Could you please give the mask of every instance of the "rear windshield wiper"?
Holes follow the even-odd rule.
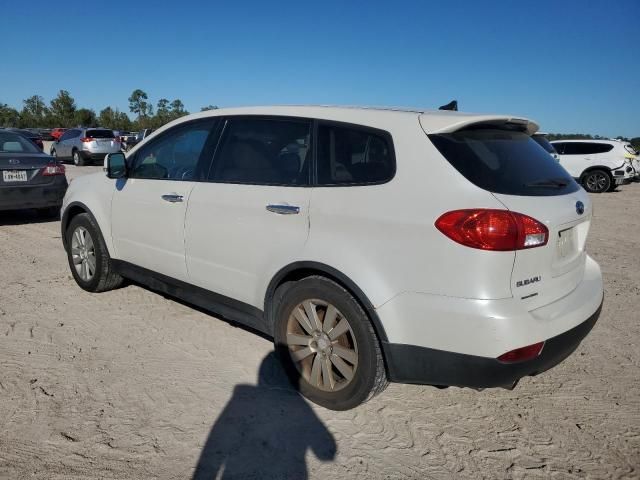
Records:
[[[553,188],[562,188],[568,185],[568,181],[557,179],[547,179],[534,182],[526,184],[525,183],[525,187],[532,187]]]

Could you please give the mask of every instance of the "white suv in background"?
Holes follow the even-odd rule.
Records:
[[[558,153],[560,163],[575,179],[579,181],[588,192],[595,193],[601,193],[613,190],[616,186],[628,183],[635,177],[635,171],[629,158],[630,152],[625,149],[625,145],[631,145],[614,140],[558,140],[550,142]]]
[[[589,332],[599,316],[603,295],[601,271],[584,249],[593,213],[589,196],[530,135],[538,129],[534,122],[510,116],[334,107],[259,107],[215,110],[187,116],[168,124],[126,154],[110,154],[105,161],[106,172],[79,177],[71,184],[64,201],[61,226],[70,269],[79,286],[93,293],[118,287],[126,277],[270,335],[293,383],[311,400],[330,409],[349,409],[383,390],[388,381],[423,384],[511,388],[523,376],[539,374],[565,359]]]

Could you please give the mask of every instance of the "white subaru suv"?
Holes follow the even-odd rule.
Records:
[[[558,153],[560,164],[591,193],[601,193],[613,190],[619,185],[630,183],[635,178],[635,172],[632,162],[631,145],[615,140],[558,140],[551,143]],[[626,144],[631,150],[626,149]]]
[[[311,400],[330,409],[351,409],[384,389],[388,381],[442,386],[513,387],[520,378],[541,373],[567,358],[593,327],[601,310],[603,287],[600,268],[584,251],[593,211],[588,195],[530,135],[538,129],[534,122],[510,116],[334,107],[260,107],[214,110],[187,116],[164,126],[125,155],[112,153],[105,160],[105,172],[84,176],[71,183],[62,206],[62,236],[72,274],[80,287],[92,293],[117,288],[126,277],[271,336],[294,385]]]

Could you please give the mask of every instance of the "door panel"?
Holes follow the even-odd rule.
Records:
[[[112,202],[112,234],[116,255],[120,259],[182,281],[188,281],[185,259],[184,230],[185,216],[191,193],[198,180],[202,180],[210,165],[215,137],[216,119],[210,118],[179,125],[165,132],[139,150],[130,162],[129,178],[118,181]]]
[[[278,269],[299,258],[308,236],[310,191],[309,180],[311,122],[305,119],[255,117],[231,117],[226,120],[207,183],[198,183],[191,194],[185,224],[186,258],[191,283],[262,309],[266,284]]]
[[[187,264],[191,283],[262,309],[264,305],[264,287],[271,277],[280,268],[298,258],[308,236],[310,189],[272,186],[226,184],[218,183],[198,183],[191,193],[185,225]],[[283,207],[299,207],[298,213],[280,213],[267,210],[269,205]]]
[[[130,178],[123,181],[118,181],[112,202],[112,233],[116,255],[120,259],[183,281],[187,281],[184,253],[184,232],[183,228],[187,203],[195,182],[187,182]],[[162,197],[167,195],[182,196],[169,199]]]

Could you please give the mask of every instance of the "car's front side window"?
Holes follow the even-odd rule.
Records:
[[[224,183],[296,186],[308,185],[309,181],[311,122],[304,119],[245,117],[232,117],[227,121],[209,178],[210,181]]]
[[[200,179],[198,168],[200,160],[207,161],[203,154],[207,145],[207,141],[211,136],[216,122],[214,118],[176,127],[160,136],[149,144],[142,147],[136,154],[129,174],[130,178],[177,180],[191,181]]]

